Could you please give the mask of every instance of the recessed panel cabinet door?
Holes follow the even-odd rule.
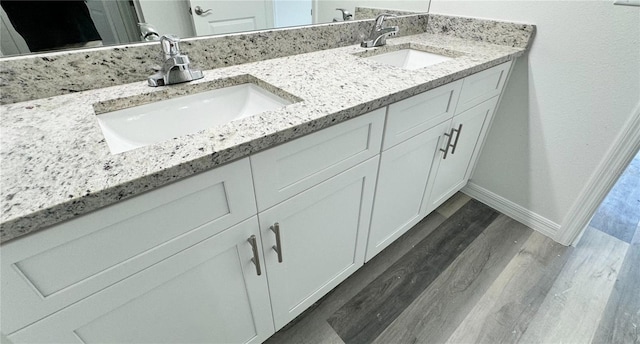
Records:
[[[48,317],[8,336],[13,343],[231,343],[261,343],[274,332],[264,266],[259,276],[254,261],[262,260],[257,221],[254,217],[211,237]],[[248,238],[256,238],[256,255],[250,242]]]
[[[382,153],[376,191],[376,199],[373,210],[371,225],[367,247],[366,262],[394,241],[424,217],[423,208],[423,201],[427,187],[427,182],[432,169],[434,159],[439,158],[437,153],[445,133],[450,125],[450,119],[418,135],[387,150]]]
[[[279,329],[324,295],[356,270],[363,265],[367,233],[369,225],[378,160],[376,156],[259,214],[260,224],[275,325]]]
[[[432,211],[462,188],[470,177],[468,171],[473,165],[473,160],[477,157],[481,143],[480,138],[484,138],[488,125],[496,107],[498,97],[494,97],[454,117],[452,121],[451,132],[451,144],[447,149],[447,156],[440,152],[439,166],[436,171],[432,184],[427,211]],[[448,142],[443,142],[443,150]]]

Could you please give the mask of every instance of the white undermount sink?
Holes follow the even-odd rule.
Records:
[[[408,48],[394,51],[366,57],[379,63],[400,67],[409,70],[413,70],[422,68],[453,59],[447,56]]]
[[[283,107],[293,103],[251,83],[237,85],[137,106],[98,115],[98,121],[112,154],[117,154],[137,148],[165,141],[170,139],[227,123],[236,120]]]

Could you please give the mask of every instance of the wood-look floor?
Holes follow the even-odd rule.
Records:
[[[292,322],[271,337],[267,343],[531,343],[640,343],[640,205],[628,208],[626,219],[616,219],[613,213],[605,209],[596,217],[575,248],[562,246],[463,194],[459,193],[426,218]],[[626,184],[633,186],[631,191],[612,191],[613,196],[640,203],[640,177],[635,185],[630,177]],[[619,212],[618,201],[610,200],[602,205]],[[632,231],[628,223],[634,221]]]

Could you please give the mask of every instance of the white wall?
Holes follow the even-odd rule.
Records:
[[[518,60],[499,109],[487,143],[479,161],[472,183],[511,202],[560,226],[574,203],[619,133],[623,130],[624,123],[632,117],[634,108],[640,102],[640,7],[613,6],[613,1],[459,1],[431,0],[431,13],[437,13],[487,18],[537,24],[537,34],[528,56]]]
[[[308,25],[312,24],[312,14],[311,12],[313,0],[300,0],[296,1],[286,0],[274,0],[273,5],[274,27],[278,28],[295,26]]]

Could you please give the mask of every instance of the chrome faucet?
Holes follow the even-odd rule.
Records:
[[[344,21],[354,20],[353,19],[353,14],[350,13],[350,12],[343,8],[336,8],[336,10],[341,11],[342,19]],[[333,18],[333,22],[338,22],[338,18]]]
[[[364,40],[361,44],[361,46],[366,48],[382,46],[386,44],[386,37],[392,35],[396,35],[399,31],[399,26],[384,27],[384,20],[388,17],[395,17],[396,15],[385,13],[376,16],[375,23],[370,33],[368,40]]]
[[[181,53],[179,46],[179,38],[172,35],[163,35],[160,40],[161,46],[163,53],[163,64],[160,70],[148,78],[148,82],[149,86],[155,87],[186,82],[203,78],[203,74],[201,70],[191,69],[189,59],[187,55]]]

